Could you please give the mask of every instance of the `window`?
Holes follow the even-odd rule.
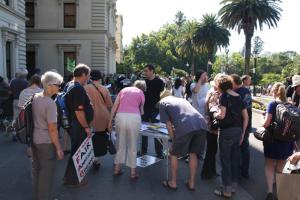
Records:
[[[76,26],[76,4],[74,3],[64,3],[64,27],[67,28],[75,28]]]
[[[5,5],[9,6],[10,5],[9,1],[11,0],[4,0]],[[2,2],[3,2],[3,1],[2,0]]]
[[[6,74],[8,79],[10,80],[12,78],[11,74],[12,76],[12,53],[11,55],[12,51],[11,53],[12,47],[11,49],[12,43],[10,42],[6,42]]]
[[[74,69],[76,65],[76,52],[64,52],[64,76],[68,76],[72,74]]]
[[[35,51],[27,51],[26,54],[27,67],[28,73],[28,77],[30,77],[35,74],[36,64],[36,55]]]
[[[25,12],[26,16],[28,19],[26,22],[26,27],[34,27],[34,3],[32,2],[26,2],[25,5]]]

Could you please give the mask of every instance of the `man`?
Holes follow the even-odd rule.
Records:
[[[98,70],[92,70],[90,75],[91,77],[91,83],[84,87],[92,103],[94,110],[94,115],[93,120],[90,125],[95,133],[93,136],[93,144],[95,159],[93,165],[94,170],[98,170],[100,166],[100,157],[106,155],[107,151],[108,141],[109,137],[107,133],[108,126],[110,115],[109,111],[112,107],[112,101],[108,89],[101,84],[100,82],[102,78],[101,72]]]
[[[206,72],[202,70],[201,70],[197,72],[195,76],[195,83],[192,83],[191,85],[192,97],[192,104],[195,109],[199,111],[198,112],[204,116],[205,116],[206,106],[205,100],[206,98],[207,93],[209,89],[209,87],[207,83],[208,81],[208,76]]]
[[[64,179],[64,184],[68,186],[81,186],[86,184],[86,181],[78,182],[76,171],[73,162],[72,157],[86,137],[91,137],[91,132],[89,124],[93,118],[93,109],[88,96],[83,86],[86,84],[90,77],[90,69],[87,65],[83,64],[78,64],[75,68],[73,74],[75,79],[67,84],[65,90],[68,90],[69,87],[72,87],[68,93],[66,97],[66,105],[68,109],[69,113],[70,128],[67,130],[70,136],[71,142],[71,154],[67,166]]]
[[[300,75],[294,75],[292,78],[292,83],[293,81],[292,87],[294,88],[294,92],[292,96],[292,102],[295,106],[299,107],[300,95]]]
[[[159,103],[160,118],[161,122],[166,123],[167,130],[170,137],[172,141],[172,145],[170,153],[171,165],[171,179],[163,181],[163,185],[169,189],[176,190],[177,188],[177,180],[178,158],[179,157],[189,154],[189,170],[190,168],[189,178],[186,182],[186,185],[189,190],[195,190],[195,179],[198,163],[197,154],[203,154],[205,146],[205,142],[207,129],[207,122],[199,112],[194,108],[193,108],[189,102],[182,98],[171,96],[171,93],[166,89],[161,95],[161,100]]]
[[[253,101],[250,90],[248,88],[244,87],[242,80],[239,75],[235,74],[232,74],[231,77],[234,91],[238,93],[241,97],[246,107],[248,114],[249,119],[248,121],[248,125],[245,134],[244,139],[241,146],[241,174],[244,178],[248,179],[249,177],[249,168],[250,160],[249,139],[249,133],[251,132],[252,126],[252,103]],[[249,80],[248,78],[245,82],[247,84],[251,84],[251,81],[249,83],[248,79]],[[259,102],[260,105],[263,105],[263,103]],[[251,80],[251,76],[250,79]]]
[[[247,75],[243,75],[241,79],[242,83],[242,85],[243,87],[248,89],[250,91],[248,88],[250,88],[250,86],[252,82],[251,76]],[[262,105],[265,105],[261,102],[256,100],[257,99],[252,98],[252,102]]]
[[[190,87],[192,83],[192,77],[190,74],[188,77],[187,75],[187,80],[185,88],[186,100],[189,100],[187,101],[191,102],[192,92]]]
[[[151,64],[147,64],[144,68],[144,73],[147,89],[144,93],[145,97],[144,111],[144,115],[142,117],[142,121],[147,122],[155,122],[159,121],[156,118],[159,112],[158,108],[156,108],[156,104],[160,99],[160,94],[164,89],[164,84],[162,80],[158,77],[155,76],[155,69],[153,65]],[[162,146],[158,139],[154,139],[155,145],[155,150],[158,158],[163,158],[162,151]],[[141,154],[143,155],[147,154],[148,142],[148,137],[146,136],[142,136],[142,145]]]

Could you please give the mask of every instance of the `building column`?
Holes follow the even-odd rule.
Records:
[[[58,29],[62,29],[63,27],[63,0],[58,0]]]
[[[0,31],[0,44],[2,45],[0,49],[0,66],[1,64],[0,70],[0,74],[4,75],[5,78],[6,75],[5,70],[6,62],[5,64],[4,49],[4,45],[2,37],[2,31]]]
[[[4,77],[6,77],[7,79],[8,75],[7,77],[6,64],[6,48],[7,34],[9,34],[5,31],[2,31],[1,33],[2,47],[3,63],[3,73]]]
[[[63,75],[63,76],[65,75],[64,72],[64,61],[63,48],[59,46],[57,47],[58,51],[58,69],[57,69],[59,73]]]

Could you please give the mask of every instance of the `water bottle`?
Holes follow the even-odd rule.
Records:
[[[65,111],[63,109],[62,116],[62,125],[64,129],[66,129],[70,128],[70,126],[68,118]]]

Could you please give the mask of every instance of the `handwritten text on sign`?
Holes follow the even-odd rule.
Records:
[[[78,178],[78,179],[80,183],[87,173],[89,169],[92,165],[94,161],[94,154],[92,140],[91,138],[86,138],[80,146],[76,152],[72,157],[76,171]]]

